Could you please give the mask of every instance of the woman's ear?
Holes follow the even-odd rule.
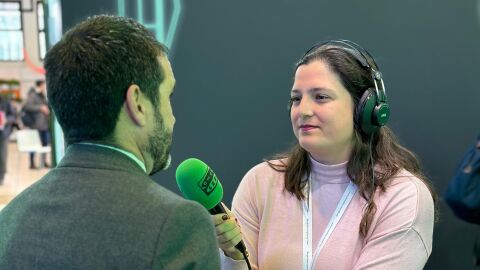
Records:
[[[135,84],[129,86],[126,92],[125,107],[129,117],[135,124],[139,126],[143,126],[146,124],[145,103],[146,99],[144,98],[139,86]]]

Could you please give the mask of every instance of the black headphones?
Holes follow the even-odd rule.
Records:
[[[311,52],[322,46],[331,45],[342,49],[354,57],[363,67],[369,71],[374,82],[375,88],[369,88],[365,90],[355,110],[354,117],[354,121],[364,135],[369,136],[377,132],[379,128],[387,123],[390,115],[390,107],[388,103],[381,72],[377,70],[370,65],[368,60],[370,59],[372,63],[376,64],[372,56],[367,51],[357,44],[348,40],[330,40],[314,45],[311,49],[307,50],[302,59]]]

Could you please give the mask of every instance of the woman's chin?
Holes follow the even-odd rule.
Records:
[[[316,149],[319,147],[318,142],[313,142],[309,140],[300,140],[299,143],[302,148],[308,152],[315,152],[315,148]]]

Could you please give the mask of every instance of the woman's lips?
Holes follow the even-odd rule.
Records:
[[[299,129],[302,131],[310,131],[319,127],[316,126],[310,125],[301,125]]]

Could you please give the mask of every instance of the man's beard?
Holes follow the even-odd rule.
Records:
[[[149,135],[148,142],[148,147],[147,151],[149,152],[152,158],[153,162],[153,166],[150,175],[152,175],[158,171],[167,169],[170,166],[171,162],[170,150],[172,142],[172,133],[167,131],[164,124],[160,113],[157,110],[155,113],[155,126],[153,132]]]

